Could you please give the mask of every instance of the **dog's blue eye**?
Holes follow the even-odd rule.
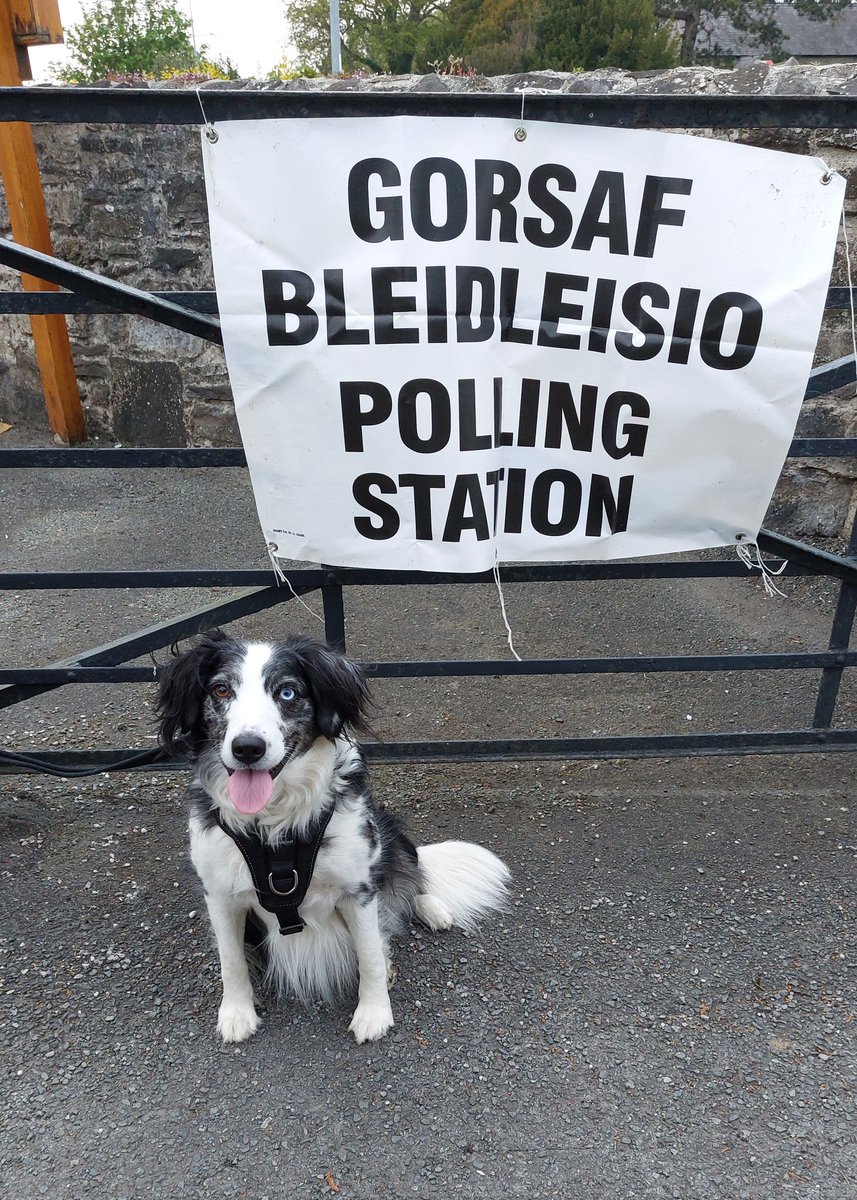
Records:
[[[295,689],[289,686],[287,686],[280,689],[279,695],[279,699],[283,701],[290,701],[295,699],[296,694]]]

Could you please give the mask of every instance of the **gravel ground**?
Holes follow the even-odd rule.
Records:
[[[687,1200],[855,1197],[855,883],[854,758],[844,754],[787,757],[377,768],[376,789],[422,843],[454,835],[482,842],[506,858],[514,873],[512,909],[476,934],[433,935],[415,926],[398,946],[393,1031],[382,1043],[357,1047],[347,1033],[348,1009],[267,1006],[260,1035],[236,1048],[219,1045],[214,1026],[220,984],[200,893],[185,855],[183,776],[126,773],[74,783],[35,776],[0,778],[4,993],[0,1032],[6,1087],[0,1146],[0,1194],[19,1200],[44,1196],[128,1200],[148,1198],[461,1197]],[[3,569],[186,564],[259,566],[252,502],[239,472],[133,473],[120,476],[58,471],[0,482]],[[379,684],[378,733],[389,738],[643,732],[791,726],[807,719],[811,698],[802,675],[713,676]],[[833,594],[827,583],[790,580],[786,601],[767,601],[756,580],[509,589],[507,603],[522,654],[670,652],[824,646]],[[356,657],[503,655],[504,635],[492,589],[388,589],[348,592],[349,644]],[[209,600],[209,594],[65,593],[0,597],[4,665],[51,661]],[[7,711],[2,742],[15,748],[152,744],[149,688],[65,688]],[[317,627],[293,606],[239,624],[249,634]],[[854,692],[845,691],[838,720],[854,724]]]

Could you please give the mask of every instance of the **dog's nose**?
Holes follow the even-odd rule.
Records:
[[[251,765],[263,757],[267,750],[267,743],[261,736],[251,733],[243,733],[235,736],[231,744],[231,751],[235,759],[246,765]]]

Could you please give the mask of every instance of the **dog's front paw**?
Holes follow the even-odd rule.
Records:
[[[391,1005],[387,1002],[386,1004],[359,1004],[353,1015],[349,1028],[358,1044],[363,1042],[377,1040],[385,1036],[393,1026],[394,1022]]]
[[[246,1040],[256,1032],[260,1023],[259,1018],[254,1008],[222,1004],[219,1010],[217,1028],[222,1037],[223,1041],[228,1043]]]

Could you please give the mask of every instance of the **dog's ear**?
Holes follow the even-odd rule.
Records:
[[[165,666],[160,676],[155,708],[159,721],[159,735],[161,744],[168,752],[195,754],[202,748],[203,735],[202,722],[202,705],[208,680],[221,656],[224,644],[229,640],[221,630],[214,629],[198,639],[187,651],[180,653],[173,646],[173,656]]]
[[[344,654],[317,640],[308,638],[299,640],[293,647],[301,667],[304,679],[313,701],[316,724],[322,735],[333,740],[347,727],[359,733],[368,733],[367,712],[370,705],[370,695],[367,681],[361,669]]]

